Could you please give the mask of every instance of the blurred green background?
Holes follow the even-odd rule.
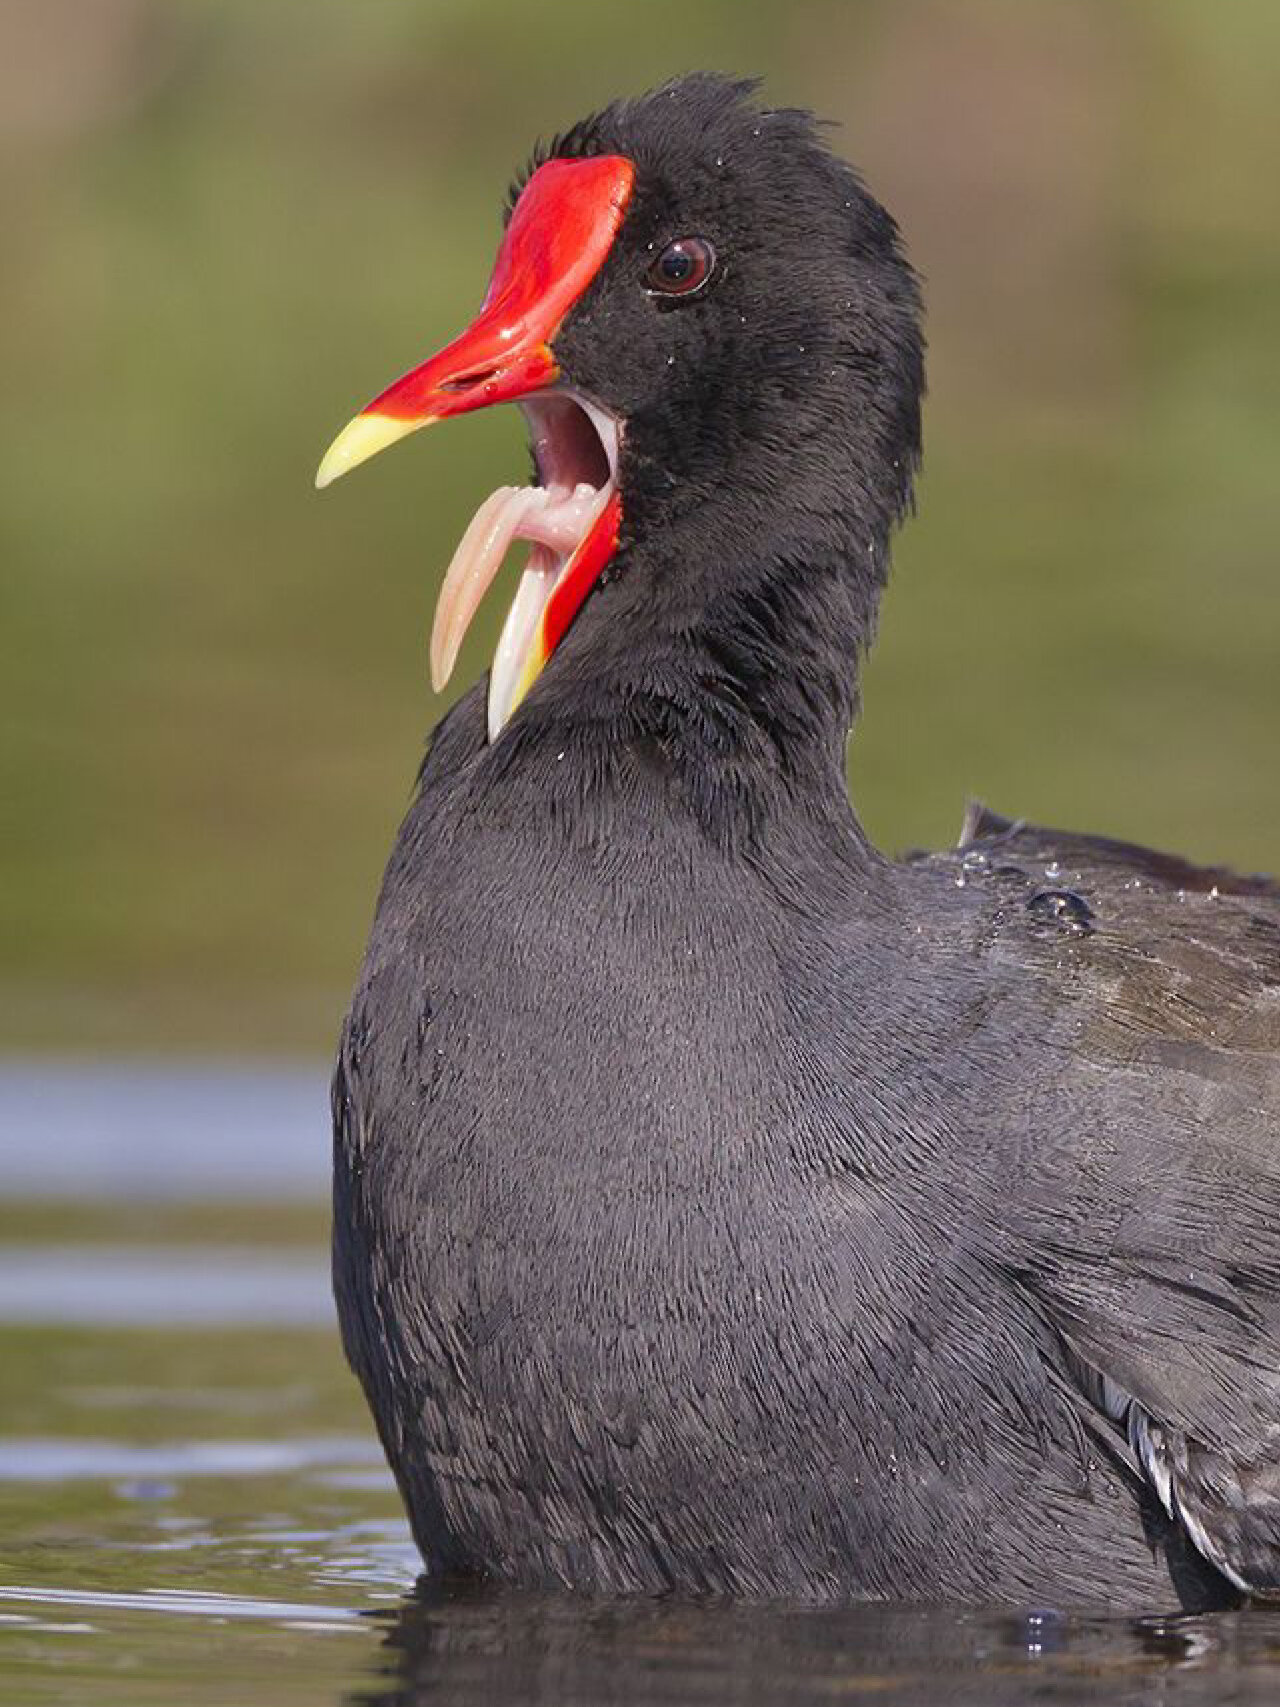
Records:
[[[354,972],[381,867],[437,705],[426,686],[426,637],[437,579],[477,501],[526,467],[520,422],[503,411],[416,441],[320,498],[310,480],[330,436],[371,393],[461,327],[488,279],[504,186],[533,141],[610,97],[700,64],[764,75],[769,98],[817,107],[901,221],[928,288],[932,384],[919,518],[903,535],[852,762],[856,801],[873,834],[888,847],[952,840],[969,791],[1007,811],[1152,841],[1248,868],[1280,868],[1280,551],[1280,100],[1280,7],[1271,0],[853,0],[752,7],[728,0],[525,7],[493,0],[44,0],[0,13],[0,347],[0,592],[5,650],[0,682],[0,1040],[14,1048],[300,1050],[327,1048]],[[462,657],[456,689],[483,669],[505,604],[499,589]]]

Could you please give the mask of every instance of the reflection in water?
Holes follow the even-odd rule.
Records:
[[[378,1485],[392,1486],[376,1442],[366,1437],[279,1440],[183,1441],[148,1447],[91,1439],[16,1438],[0,1438],[0,1481],[55,1482],[126,1478],[247,1477],[300,1473],[323,1467],[378,1466]]]
[[[9,1195],[89,1201],[132,1200],[325,1198],[328,1188],[330,1136],[326,1064],[262,1067],[96,1062],[49,1064],[0,1059],[0,1169]]]
[[[0,1601],[10,1605],[69,1606],[91,1611],[153,1612],[172,1616],[205,1618],[217,1621],[251,1619],[278,1622],[291,1625],[304,1621],[308,1627],[357,1625],[360,1614],[342,1606],[329,1607],[249,1598],[208,1591],[186,1591],[159,1589],[138,1593],[117,1593],[101,1590],[30,1589],[19,1587],[0,1587]]]
[[[824,1702],[847,1695],[889,1704],[975,1703],[1020,1707],[1026,1702],[1084,1703],[1275,1703],[1280,1685],[1280,1613],[1254,1612],[1153,1620],[1073,1619],[1036,1611],[1026,1614],[872,1606],[843,1610],[640,1602],[596,1603],[465,1589],[419,1594],[385,1623],[386,1658],[383,1684],[356,1699],[383,1707],[423,1703],[588,1704],[660,1707],[679,1702]]]
[[[203,1245],[192,1249],[50,1246],[33,1249],[0,1249],[0,1322],[69,1323],[132,1327],[270,1325],[281,1327],[324,1326],[334,1321],[327,1254],[319,1252],[286,1257],[233,1247]]]

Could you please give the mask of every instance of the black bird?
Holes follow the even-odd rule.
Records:
[[[1280,888],[1121,844],[971,814],[958,849],[895,863],[871,846],[848,802],[844,752],[895,524],[908,507],[919,454],[923,370],[918,289],[893,223],[802,112],[759,108],[748,85],[700,74],[606,109],[553,141],[515,190],[490,290],[471,329],[372,403],[329,452],[320,482],[424,422],[513,398],[528,416],[537,485],[499,491],[481,510],[446,577],[432,649],[437,680],[446,676],[468,617],[515,536],[533,545],[492,672],[438,724],[386,876],[335,1074],[335,1280],[343,1332],[430,1570],[586,1590],[1204,1607],[1280,1590]]]

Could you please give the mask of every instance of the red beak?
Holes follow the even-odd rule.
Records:
[[[478,316],[461,336],[383,391],[338,435],[322,462],[315,483],[323,487],[392,442],[429,423],[489,405],[519,398],[551,385],[559,375],[550,345],[562,320],[596,276],[611,247],[631,193],[635,170],[630,161],[616,155],[579,160],[554,159],[537,168],[519,199],[503,237],[488,290]]]
[[[552,159],[535,170],[512,212],[479,315],[459,338],[383,392],[338,435],[319,468],[316,485],[324,486],[377,451],[429,422],[546,390],[559,378],[552,342],[565,316],[596,277],[612,247],[630,197],[635,174],[632,162],[618,155],[578,160]],[[538,488],[499,488],[477,514],[455,553],[440,590],[431,646],[432,680],[438,692],[447,680],[469,621],[514,539],[528,540],[531,551],[490,672],[487,727],[495,739],[540,673],[616,548],[622,513],[615,482],[619,423],[584,399],[538,401],[546,462]],[[595,422],[610,471],[602,486],[555,445],[555,424],[566,408]]]

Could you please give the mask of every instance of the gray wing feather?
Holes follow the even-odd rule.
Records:
[[[1028,1191],[1013,1211],[1025,1263],[1019,1278],[1057,1329],[1087,1392],[1121,1429],[1160,1500],[1206,1558],[1247,1594],[1280,1594],[1280,889],[1268,879],[1204,868],[1130,844],[1024,826],[971,807],[960,845],[1077,890],[1090,902],[1098,927],[1062,977],[1060,1008],[1046,1023],[1064,1061],[1055,1137],[1061,1194]]]

